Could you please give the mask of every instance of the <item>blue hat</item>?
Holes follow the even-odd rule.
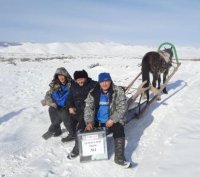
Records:
[[[105,73],[100,73],[98,77],[98,82],[100,83],[104,81],[111,81],[112,80],[110,74],[108,73],[103,72]]]

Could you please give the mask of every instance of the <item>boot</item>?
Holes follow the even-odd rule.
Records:
[[[63,143],[68,142],[69,142],[75,139],[75,136],[70,134],[66,137],[61,139],[61,140]]]
[[[52,137],[54,133],[49,131],[46,132],[41,136],[45,139],[46,140]]]
[[[67,158],[71,160],[77,157],[79,154],[78,140],[76,137],[75,144],[75,145],[72,151],[68,154]]]
[[[62,133],[62,131],[63,130],[59,129],[55,131],[53,135],[55,137],[57,137],[61,135]]]
[[[124,150],[125,142],[125,138],[116,138],[115,141],[115,160],[114,158],[115,162],[116,163],[120,165],[123,165],[125,159],[124,156]]]
[[[131,167],[131,163],[126,161],[125,157],[124,156],[125,140],[125,138],[123,137],[121,138],[116,138],[115,141],[115,157],[114,159],[115,163],[123,166],[127,168]]]

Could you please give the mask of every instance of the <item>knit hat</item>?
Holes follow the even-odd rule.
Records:
[[[75,71],[74,74],[74,79],[76,80],[80,78],[88,78],[88,75],[86,71],[84,70],[80,71]]]
[[[100,83],[104,81],[112,81],[110,74],[111,73],[109,73],[103,72],[105,73],[100,73],[98,77],[98,82]]]

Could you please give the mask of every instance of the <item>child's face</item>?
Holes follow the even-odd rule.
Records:
[[[66,79],[65,76],[61,75],[58,75],[58,78],[59,80],[62,84],[65,83]]]

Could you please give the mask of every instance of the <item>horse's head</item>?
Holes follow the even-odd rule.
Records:
[[[172,66],[173,51],[172,48],[166,48],[163,50],[159,51],[159,53],[165,61],[164,64],[165,66],[162,67],[167,68],[168,68]]]
[[[171,62],[173,57],[173,52],[172,47],[170,48],[165,48],[163,51],[169,54],[169,58]]]

